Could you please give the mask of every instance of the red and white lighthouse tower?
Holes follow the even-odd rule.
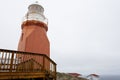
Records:
[[[31,52],[35,53],[46,54],[49,58],[50,54],[50,45],[47,35],[48,26],[47,25],[48,21],[47,23],[47,19],[44,15],[44,8],[40,5],[36,3],[34,4],[29,5],[27,14],[25,16],[21,26],[22,30],[22,32],[19,43],[18,47],[18,51]]]

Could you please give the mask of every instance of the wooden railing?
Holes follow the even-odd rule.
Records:
[[[44,54],[33,53],[27,52],[16,51],[10,50],[0,49],[0,73],[4,73],[2,72],[9,73],[21,73],[19,72],[25,73],[30,72],[28,73],[43,72],[46,74],[44,75],[48,75],[55,79],[56,80],[56,63],[47,56]],[[19,76],[21,75],[16,75]]]

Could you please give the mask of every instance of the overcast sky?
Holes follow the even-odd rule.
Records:
[[[48,18],[49,22],[48,27],[49,29],[47,33],[50,41],[51,47],[51,57],[57,64],[57,71],[62,72],[76,72],[84,75],[85,74],[89,74],[94,73],[102,75],[105,74],[110,75],[108,74],[120,75],[120,22],[120,0],[40,0],[39,3],[40,4],[44,7],[45,11],[44,15]],[[1,0],[0,3],[0,48],[5,49],[17,50],[17,48],[19,40],[21,33],[21,25],[23,16],[27,13],[28,4],[29,5],[35,2],[35,0]]]

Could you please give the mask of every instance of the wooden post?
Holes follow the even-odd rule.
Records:
[[[45,56],[43,54],[43,66],[42,71],[46,70],[45,69]]]
[[[2,58],[1,58],[0,70],[3,69],[1,67],[4,65],[3,60],[4,52],[1,51]]]
[[[57,78],[57,75],[56,70],[57,72],[56,68],[56,64],[54,62],[53,65],[53,73],[52,71],[54,78],[54,80],[58,79]]]
[[[10,67],[10,72],[12,72],[13,63],[14,57],[14,53],[12,52],[11,60]]]

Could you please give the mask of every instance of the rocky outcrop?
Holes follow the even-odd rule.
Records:
[[[66,73],[61,73],[57,72],[57,80],[89,80],[81,77],[75,77],[70,75]]]

